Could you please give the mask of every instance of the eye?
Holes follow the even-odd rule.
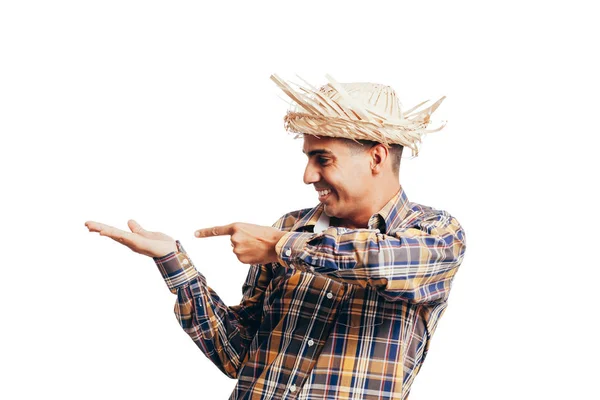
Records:
[[[320,156],[317,157],[317,162],[321,165],[326,165],[328,164],[330,160],[328,158]]]

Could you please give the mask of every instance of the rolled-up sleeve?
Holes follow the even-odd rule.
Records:
[[[298,232],[290,232],[283,236],[277,244],[276,249],[280,264],[289,267],[299,268],[326,275],[332,279],[363,286],[371,286],[389,301],[407,301],[413,303],[423,303],[447,300],[452,280],[463,259],[466,247],[465,233],[457,220],[444,211],[436,211],[415,220],[410,226],[384,234],[375,229],[354,229],[331,227],[318,234]]]

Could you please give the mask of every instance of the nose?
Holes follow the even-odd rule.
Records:
[[[305,184],[310,185],[308,184],[313,184],[317,182],[319,182],[320,178],[319,172],[317,170],[312,164],[309,160],[306,167],[303,178]]]

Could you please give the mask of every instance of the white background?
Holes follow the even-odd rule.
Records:
[[[282,119],[287,107],[269,76],[273,73],[294,81],[296,73],[314,84],[324,84],[326,72],[341,82],[368,81],[392,85],[407,108],[425,99],[448,98],[433,116],[449,121],[446,128],[425,138],[419,158],[403,160],[400,180],[411,201],[447,210],[461,222],[467,233],[468,249],[424,367],[414,383],[410,399],[598,399],[598,241],[598,106],[597,15],[581,1],[313,2],[76,1],[19,1],[0,2],[1,265],[0,396],[4,399],[132,399],[227,399],[235,383],[217,370],[179,327],[173,313],[175,297],[168,291],[152,260],[85,229],[84,222],[92,219],[125,229],[131,217],[148,229],[162,231],[180,240],[210,284],[229,305],[239,301],[247,268],[232,255],[228,238],[194,239],[193,230],[238,221],[270,225],[284,212],[316,205],[315,189],[304,185],[302,143],[284,132]]]

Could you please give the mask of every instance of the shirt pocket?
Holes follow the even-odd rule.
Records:
[[[384,299],[374,290],[353,285],[349,285],[348,295],[341,305],[338,315],[337,323],[344,326],[351,327],[367,327],[383,324],[383,308]]]

